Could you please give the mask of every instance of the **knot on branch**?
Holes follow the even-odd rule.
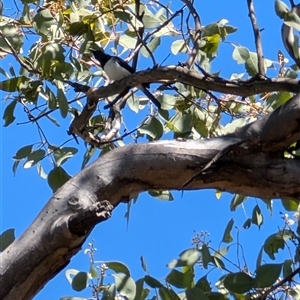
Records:
[[[81,236],[85,235],[97,224],[106,220],[110,218],[112,214],[113,206],[109,201],[105,200],[94,204],[90,206],[83,210],[80,210],[71,216],[69,220],[69,228],[72,233]]]

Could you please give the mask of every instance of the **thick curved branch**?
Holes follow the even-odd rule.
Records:
[[[253,79],[244,81],[231,81],[218,77],[210,76],[208,77],[180,66],[167,66],[154,69],[140,71],[117,82],[115,82],[105,87],[96,88],[90,89],[88,95],[97,99],[104,98],[117,94],[124,90],[124,86],[131,87],[131,88],[139,85],[142,83],[167,82],[180,82],[184,84],[190,85],[200,89],[241,96],[246,97],[257,94],[266,92],[283,91],[291,92],[295,93],[300,92],[300,81],[295,79],[283,78],[271,78],[264,80],[257,80]]]
[[[67,265],[71,257],[77,253],[95,225],[110,216],[112,208],[129,200],[139,192],[154,189],[192,190],[210,188],[269,199],[280,198],[300,199],[300,160],[284,158],[282,148],[294,139],[300,139],[300,96],[296,95],[283,106],[261,120],[244,127],[234,134],[212,139],[179,141],[163,141],[122,147],[107,153],[67,182],[62,188],[57,191],[26,232],[1,254],[0,277],[0,299],[7,300],[16,299],[21,300],[30,299],[43,287],[45,283]],[[184,184],[207,165],[206,171],[201,173],[183,188]],[[290,115],[289,126],[284,125]],[[275,147],[278,152],[269,152]],[[35,256],[34,260],[28,258]]]
[[[69,133],[78,135],[85,141],[96,147],[100,147],[103,143],[100,139],[94,137],[89,133],[83,130],[93,113],[99,98],[102,99],[123,92],[125,87],[134,87],[146,82],[179,82],[199,88],[208,91],[214,91],[222,93],[239,95],[245,97],[260,93],[278,91],[287,91],[297,93],[300,91],[300,80],[285,78],[274,78],[263,80],[252,79],[248,81],[231,81],[219,77],[207,76],[191,71],[186,68],[178,66],[170,66],[149,70],[141,71],[134,74],[119,81],[104,87],[87,89],[86,86],[83,86],[88,96],[88,102],[79,116],[75,117],[69,129]]]

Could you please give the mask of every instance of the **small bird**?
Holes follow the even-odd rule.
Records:
[[[117,81],[135,73],[135,70],[126,62],[122,59],[116,56],[112,56],[103,52],[102,50],[96,50],[90,49],[94,56],[99,62],[102,68],[105,72],[106,73],[110,80]],[[161,105],[159,101],[147,90],[147,87],[149,87],[149,84],[145,83],[142,84],[137,87],[160,109]]]

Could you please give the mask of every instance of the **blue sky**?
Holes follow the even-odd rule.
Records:
[[[266,236],[277,231],[277,227],[283,224],[279,212],[284,211],[280,202],[275,200],[272,218],[266,208],[265,204],[258,199],[249,199],[245,204],[245,208],[239,207],[235,213],[230,212],[229,205],[233,194],[223,193],[220,200],[216,199],[215,192],[206,190],[190,192],[174,192],[174,201],[168,202],[154,199],[146,193],[140,195],[137,203],[133,205],[128,229],[124,217],[127,207],[122,204],[115,210],[111,219],[97,226],[86,242],[94,241],[97,250],[95,258],[100,261],[121,261],[129,267],[135,280],[144,275],[140,263],[140,256],[144,255],[151,275],[162,280],[169,272],[166,265],[182,251],[190,247],[194,232],[209,231],[213,247],[218,248],[226,225],[231,218],[235,218],[235,224],[241,231],[240,235],[241,243],[245,242],[246,259],[254,272],[256,259],[259,250]],[[12,172],[13,156],[20,147],[39,141],[35,125],[19,125],[15,123],[6,128],[1,127],[1,169],[1,232],[9,228],[15,228],[17,237],[26,229],[49,199],[52,193],[46,182],[38,176],[35,168],[27,169],[19,168],[15,177]],[[195,1],[203,26],[225,17],[231,25],[238,27],[238,31],[227,39],[227,43],[221,45],[218,58],[212,64],[212,72],[221,71],[221,76],[228,77],[233,73],[244,72],[243,66],[235,64],[232,58],[233,47],[230,42],[248,47],[251,51],[255,51],[254,39],[248,15],[246,1],[226,0],[213,0],[209,1]],[[265,57],[276,61],[279,48],[287,56],[282,44],[280,34],[281,21],[275,14],[273,1],[254,1],[259,25],[262,30],[262,39]],[[91,297],[89,289],[79,294],[73,291],[65,277],[65,270],[58,275],[52,279],[34,299],[36,300],[53,299],[69,295]],[[69,138],[66,133],[70,119],[61,122],[61,128],[55,128],[46,120],[41,123],[46,129],[48,135],[55,140],[55,144],[60,144]],[[251,216],[253,207],[258,203],[264,213],[265,223],[260,231],[253,225],[247,232],[241,228],[245,220]],[[85,271],[89,268],[88,257],[81,251],[67,267]],[[66,170],[74,176],[80,169],[83,152],[82,151],[71,162],[66,163]],[[157,62],[163,61],[165,50],[169,47],[166,42],[165,48],[155,52]],[[13,6],[10,1],[4,1],[4,15],[9,15],[13,12],[9,8]],[[18,122],[26,121],[26,117],[21,108],[16,111]],[[0,63],[5,70],[10,62],[18,69],[13,60],[7,58]],[[183,4],[177,0],[171,4],[173,12]],[[146,60],[142,60],[137,67],[141,69],[148,67]],[[2,102],[1,106],[2,114],[5,107],[4,93],[0,91]],[[171,64],[180,60],[176,57],[165,62]],[[48,172],[50,164],[46,161],[45,168]],[[76,147],[75,141],[67,145]],[[230,257],[235,260],[235,251]],[[203,276],[206,272],[199,271]],[[232,266],[230,270],[237,271]],[[233,236],[236,238],[236,229]],[[140,121],[140,117],[134,115]],[[288,257],[282,256],[282,260]],[[221,272],[215,275],[221,276]],[[58,113],[55,117],[60,118]]]

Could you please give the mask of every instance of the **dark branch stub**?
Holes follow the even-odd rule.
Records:
[[[72,233],[78,236],[82,236],[87,234],[89,230],[97,224],[110,218],[112,214],[113,207],[108,200],[104,200],[88,207],[84,210],[80,210],[80,212],[76,213],[70,217],[69,222],[69,228]]]

